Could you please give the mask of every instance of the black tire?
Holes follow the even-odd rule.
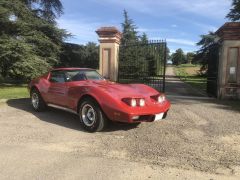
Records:
[[[32,89],[30,96],[31,98],[31,103],[34,110],[38,112],[44,111],[46,109],[46,105],[42,97],[41,96],[40,92],[36,89]]]
[[[96,132],[101,131],[106,127],[107,123],[107,119],[103,112],[95,100],[89,98],[85,98],[85,99],[81,101],[79,108],[79,115],[80,121],[84,129],[89,132]]]

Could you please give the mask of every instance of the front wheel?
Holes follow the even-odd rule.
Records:
[[[46,105],[40,94],[38,90],[34,89],[31,91],[31,103],[34,110],[40,112],[38,111],[42,111],[46,109]]]
[[[89,131],[90,132],[102,131],[106,125],[107,121],[107,120],[104,114],[98,104],[93,100],[89,98],[82,101],[79,108],[79,113],[80,121],[85,130]]]

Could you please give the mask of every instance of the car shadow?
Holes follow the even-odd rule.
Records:
[[[77,115],[68,112],[53,108],[49,107],[46,111],[40,112],[35,112],[32,107],[29,98],[23,98],[21,99],[11,99],[6,102],[8,106],[21,110],[25,111],[32,114],[38,118],[40,120],[45,122],[54,124],[68,128],[75,130],[77,130],[87,132],[82,127],[79,121],[79,119]],[[136,126],[135,124],[124,124],[112,122],[109,122],[108,126],[107,127],[103,132],[122,131],[126,131],[137,127]]]

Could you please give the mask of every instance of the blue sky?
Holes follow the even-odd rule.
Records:
[[[231,6],[231,0],[88,0],[84,1],[70,0],[62,0],[64,8],[64,14],[58,20],[58,25],[59,27],[67,30],[75,36],[67,40],[70,42],[80,44],[85,44],[90,41],[98,43],[98,38],[95,32],[95,30],[102,26],[115,26],[121,30],[121,24],[123,21],[123,9],[127,10],[131,19],[133,19],[138,28],[139,34],[146,32],[149,38],[150,39],[155,40],[166,39],[169,47],[172,52],[181,47],[186,52],[197,50],[199,48],[195,45],[200,39],[199,35],[205,34],[209,31],[215,31],[228,20],[225,17]]]

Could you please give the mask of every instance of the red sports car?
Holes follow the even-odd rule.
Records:
[[[100,131],[105,127],[108,120],[121,122],[132,123],[150,122],[160,120],[165,118],[170,107],[170,103],[165,96],[149,86],[142,84],[120,84],[106,80],[93,69],[81,68],[58,68],[51,71],[42,76],[31,81],[29,85],[32,107],[37,111],[42,111],[48,106],[53,107],[72,112],[79,115],[80,121],[82,125],[89,132]]]

